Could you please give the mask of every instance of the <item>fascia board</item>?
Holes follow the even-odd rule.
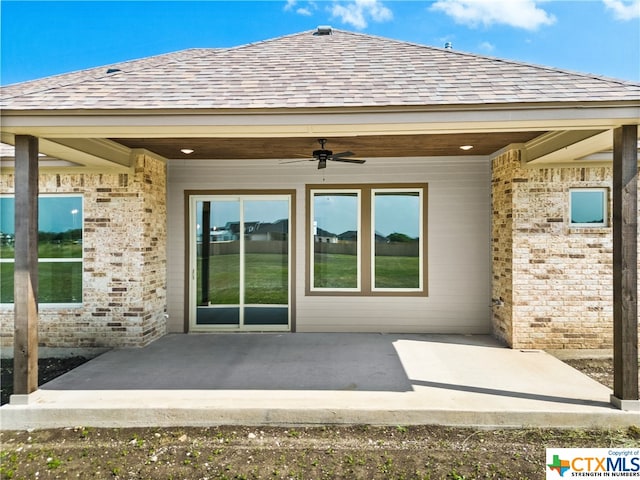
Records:
[[[189,114],[172,112],[77,112],[37,113],[29,111],[3,111],[1,131],[16,134],[29,134],[41,137],[58,138],[161,137],[287,137],[405,134],[519,131],[528,130],[539,131],[589,129],[594,130],[608,130],[624,124],[638,124],[640,120],[640,104],[613,107],[583,106],[570,108],[443,110],[406,111],[296,112],[259,113],[248,111],[229,113],[211,113],[193,112]]]

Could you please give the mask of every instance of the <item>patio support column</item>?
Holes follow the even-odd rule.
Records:
[[[640,410],[640,404],[638,394],[638,372],[637,263],[637,217],[638,213],[637,192],[638,186],[637,125],[625,125],[614,130],[613,193],[613,307],[614,335],[614,392],[611,398],[613,404],[622,410]]]
[[[38,303],[37,297],[38,285],[38,138],[26,135],[16,135],[15,140],[15,251],[14,274],[14,395],[27,395],[38,389]]]

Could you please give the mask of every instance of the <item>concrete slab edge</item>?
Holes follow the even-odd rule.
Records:
[[[101,428],[154,427],[199,427],[229,425],[264,426],[279,426],[350,425],[359,424],[395,426],[400,425],[436,425],[458,427],[501,428],[623,428],[640,424],[637,413],[620,411],[604,412],[510,412],[498,411],[492,412],[408,409],[403,410],[297,409],[264,409],[258,408],[236,409],[170,408],[162,409],[78,409],[48,408],[36,409],[16,405],[0,408],[0,424],[2,430],[33,430],[82,426]]]
[[[12,405],[28,405],[38,403],[43,397],[41,390],[37,390],[29,394],[14,394],[10,395],[10,399],[9,403]]]
[[[611,403],[617,408],[624,411],[636,412],[640,412],[640,400],[624,400],[619,398],[612,394],[610,398]]]

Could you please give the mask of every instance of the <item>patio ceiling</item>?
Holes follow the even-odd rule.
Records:
[[[517,132],[436,134],[411,135],[357,136],[329,137],[326,148],[335,152],[352,151],[359,157],[409,157],[434,156],[489,155],[512,143],[524,143],[545,133],[537,131]],[[129,148],[143,148],[169,159],[281,159],[311,156],[313,150],[319,148],[317,137],[251,138],[187,138],[111,138],[111,140]],[[180,149],[190,149],[194,152],[190,154],[182,153]],[[472,145],[473,149],[463,150],[459,147]]]

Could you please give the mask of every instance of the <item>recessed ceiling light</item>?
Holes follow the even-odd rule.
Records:
[[[473,148],[473,146],[471,145],[462,145],[464,146],[460,146],[459,148],[465,151],[467,151]]]
[[[194,151],[193,149],[185,148],[181,149],[180,151],[183,153],[188,155],[193,153]]]

